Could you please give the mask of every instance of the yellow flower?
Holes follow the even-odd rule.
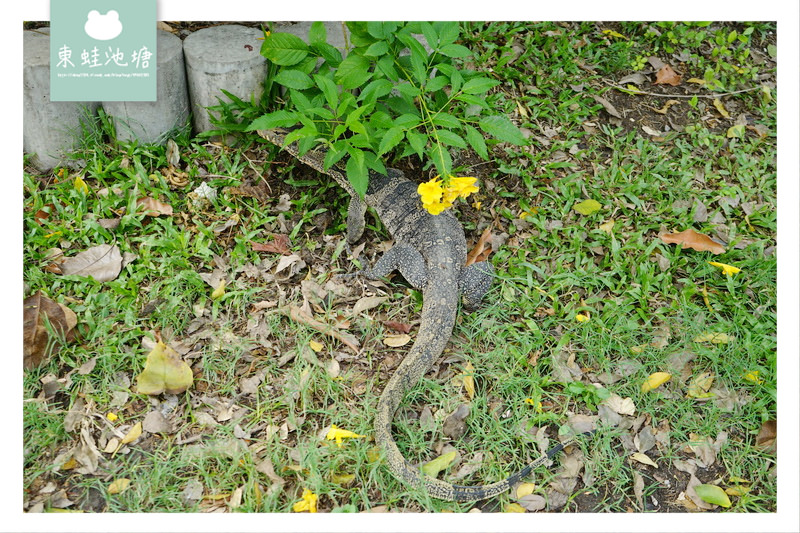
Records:
[[[456,199],[460,197],[465,198],[470,194],[479,190],[475,183],[478,178],[470,177],[450,177],[447,187],[442,187],[442,181],[438,175],[429,181],[419,185],[417,191],[420,196],[424,208],[431,214],[436,215],[451,207]]]
[[[542,413],[543,411],[542,403],[531,398],[525,398],[525,403],[534,407],[537,413]]]
[[[423,208],[425,208],[429,213],[433,215],[437,215],[452,206],[452,203],[434,203],[432,204],[423,204]]]
[[[479,190],[479,189],[475,184],[478,178],[472,177],[451,177],[448,188],[450,190],[456,191],[459,197],[465,198],[470,194]]]
[[[118,415],[112,412],[108,412],[106,416],[107,419],[112,422],[116,421],[118,419]]]
[[[360,435],[350,431],[341,429],[335,425],[331,425],[331,429],[327,432],[326,437],[327,440],[333,440],[335,439],[337,446],[341,447],[343,438],[362,438],[366,436]]]
[[[579,322],[585,322],[590,320],[590,318],[587,313],[577,313],[575,319]]]
[[[295,503],[292,508],[294,512],[300,512],[307,511],[310,513],[317,513],[317,504],[318,496],[312,492],[308,489],[304,489],[301,500]]]
[[[419,184],[417,191],[421,198],[423,204],[433,204],[437,203],[441,200],[443,193],[441,182],[437,176],[429,181],[424,183]]]
[[[722,269],[723,274],[730,276],[734,274],[738,273],[742,270],[727,264],[717,262],[709,261],[708,263],[711,265]]]

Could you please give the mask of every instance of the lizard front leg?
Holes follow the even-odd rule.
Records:
[[[487,261],[480,261],[472,264],[462,269],[459,277],[458,284],[459,291],[464,299],[464,307],[469,311],[473,310],[479,307],[483,298],[490,288],[492,283],[494,271],[493,266]]]
[[[360,274],[368,279],[377,280],[384,278],[394,271],[398,271],[414,288],[420,290],[424,288],[428,279],[426,263],[422,255],[412,246],[404,245],[394,245],[378,259],[373,267],[364,269],[356,273],[340,275],[339,277],[352,277]]]

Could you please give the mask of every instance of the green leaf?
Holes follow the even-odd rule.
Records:
[[[279,110],[274,112],[268,113],[257,118],[249,125],[246,131],[251,131],[267,129],[271,129],[279,127],[288,127],[293,126],[299,122],[298,114],[295,112],[291,112],[284,110]]]
[[[488,158],[488,150],[483,135],[473,127],[465,124],[464,128],[466,132],[466,139],[469,144],[482,159],[487,160]]]
[[[477,96],[466,94],[461,94],[455,97],[456,100],[462,101],[470,105],[476,105],[481,107],[485,109],[489,109],[489,105],[486,100]]]
[[[440,176],[450,176],[452,169],[452,159],[447,149],[438,144],[434,143],[429,150],[429,157],[433,162]]]
[[[437,477],[439,473],[449,467],[451,463],[455,460],[456,455],[456,451],[452,451],[442,455],[422,465],[421,469],[423,473],[431,477]]]
[[[385,175],[387,172],[382,160],[371,151],[365,151],[365,163],[368,168],[374,171]]]
[[[290,69],[282,70],[273,78],[276,82],[291,89],[302,90],[312,87],[314,83],[308,75],[298,70]]]
[[[398,127],[392,127],[384,133],[379,146],[378,155],[380,156],[390,151],[403,139],[404,135],[402,128]]]
[[[439,37],[439,41],[442,46],[452,43],[458,39],[460,35],[460,26],[459,22],[445,21],[434,22],[433,26],[437,31]]]
[[[412,114],[404,114],[397,117],[394,121],[394,125],[401,128],[408,129],[413,128],[419,125],[420,121],[420,117],[416,115]]]
[[[727,508],[731,506],[730,500],[725,492],[719,487],[715,485],[705,484],[701,484],[694,487],[694,489],[699,498],[705,502],[721,506]]]
[[[450,114],[443,112],[439,112],[434,116],[432,120],[433,124],[439,126],[444,127],[450,129],[461,129],[462,123],[456,117]]]
[[[480,76],[466,81],[461,89],[463,93],[472,94],[480,94],[485,92],[497,85],[501,82],[490,79],[486,77]]]
[[[296,109],[301,112],[306,112],[313,107],[313,106],[309,99],[301,92],[290,88],[289,94],[290,100]]]
[[[328,109],[323,107],[313,107],[308,109],[304,110],[306,114],[315,115],[323,119],[328,120],[333,120],[334,116],[332,112]]]
[[[382,39],[386,36],[384,32],[384,28],[381,21],[367,21],[367,30],[368,34],[376,39]]]
[[[384,56],[377,61],[377,69],[385,76],[390,80],[395,81],[399,80],[399,76],[394,66],[394,60],[392,56]]]
[[[338,67],[342,61],[342,56],[340,51],[336,47],[324,42],[312,44],[312,48],[332,67]]]
[[[436,77],[427,81],[424,88],[426,92],[434,92],[439,90],[446,86],[450,81],[448,77],[442,76],[436,76]]]
[[[349,54],[340,64],[334,75],[334,81],[340,84],[346,89],[353,89],[360,86],[370,78],[371,74],[368,70],[370,66],[370,61],[365,57],[355,54]]]
[[[364,53],[365,56],[376,57],[382,56],[387,53],[389,49],[389,45],[385,40],[381,40],[370,45]]]
[[[456,134],[448,130],[443,130],[439,129],[441,130],[436,130],[435,135],[437,135],[440,141],[446,144],[460,148],[466,148],[467,145],[463,138]]]
[[[282,66],[290,66],[298,63],[307,57],[308,53],[308,46],[302,39],[292,34],[279,32],[277,33],[272,33],[264,38],[264,42],[261,49],[261,54],[273,63]]]
[[[327,169],[336,164],[343,156],[347,154],[347,150],[345,149],[346,141],[342,140],[333,143],[329,148],[325,156],[323,163],[324,168]]]
[[[331,109],[336,109],[339,97],[337,85],[329,78],[319,74],[315,74],[313,79],[324,95],[327,102]]]
[[[437,49],[439,45],[439,38],[434,28],[429,22],[423,21],[421,24],[421,29],[424,36],[426,40],[428,45],[433,49]]]
[[[601,209],[601,204],[597,201],[593,199],[587,199],[575,205],[573,209],[579,213],[585,215],[589,215]]]
[[[378,80],[373,80],[362,89],[357,99],[360,101],[369,102],[374,102],[379,98],[388,94],[392,91],[393,85],[388,79],[380,79]]]
[[[424,158],[423,157],[424,150],[427,143],[428,137],[426,134],[416,133],[418,132],[406,131],[406,137],[411,147],[417,154],[420,158]]]
[[[362,198],[366,192],[368,183],[368,172],[365,163],[364,151],[348,146],[347,152],[351,155],[346,164],[346,173],[348,179],[356,191]]]
[[[420,92],[418,88],[409,83],[399,83],[393,87],[400,93],[410,98],[414,98],[420,94]]]
[[[327,39],[327,32],[324,23],[319,21],[316,21],[311,24],[308,35],[308,39],[309,43],[313,45],[321,43],[326,43]]]
[[[472,51],[465,47],[457,44],[451,43],[452,44],[447,44],[438,49],[438,52],[448,57],[454,58],[458,58],[467,57],[472,55]]]
[[[501,115],[493,115],[481,119],[478,125],[484,132],[497,139],[517,145],[522,146],[528,144],[520,130],[506,117]]]
[[[392,128],[394,125],[393,121],[391,117],[388,113],[381,111],[376,111],[371,114],[369,121],[371,126],[377,129],[382,129],[386,130]]]

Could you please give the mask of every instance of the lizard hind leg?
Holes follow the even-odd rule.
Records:
[[[422,289],[426,285],[428,277],[426,263],[421,253],[411,246],[405,245],[394,245],[378,259],[373,267],[365,269],[362,274],[369,279],[380,279],[385,277],[392,272],[396,270],[416,289]]]
[[[494,271],[493,266],[488,261],[480,261],[472,264],[462,269],[458,284],[459,290],[464,299],[464,307],[468,310],[473,310],[479,307],[483,298],[490,288],[492,283]]]

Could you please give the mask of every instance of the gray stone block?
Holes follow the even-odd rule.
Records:
[[[99,102],[51,102],[50,97],[50,41],[49,28],[23,31],[23,52],[24,56],[23,69],[23,148],[25,152],[36,155],[31,159],[32,164],[41,170],[48,170],[60,164],[71,163],[66,154],[76,148],[81,132],[81,122],[91,121],[99,105]]]
[[[122,140],[138,139],[141,143],[157,143],[163,145],[175,130],[186,127],[190,109],[182,42],[177,36],[162,30],[157,31],[157,100],[153,102],[103,102],[103,109],[114,118],[117,139]]]
[[[253,94],[258,100],[263,92],[263,85],[267,72],[266,60],[260,53],[263,34],[259,29],[235,25],[221,25],[200,30],[191,34],[184,40],[183,45],[189,93],[192,107],[192,122],[196,133],[214,129],[209,119],[207,107],[217,105],[218,99],[227,100],[219,90],[223,89],[248,102]]]

